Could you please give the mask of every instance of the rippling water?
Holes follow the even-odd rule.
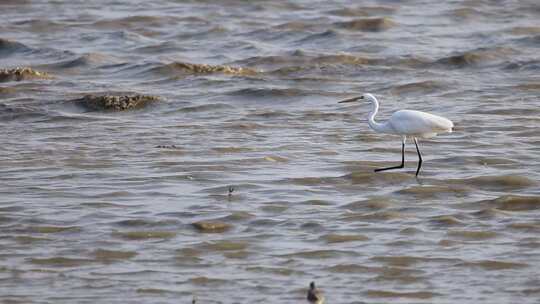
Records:
[[[315,280],[331,303],[536,303],[540,297],[540,98],[540,5],[537,0],[521,1],[303,1],[24,1],[0,0],[0,68],[31,67],[44,77],[0,78],[0,302],[14,303],[188,303],[194,294],[200,303],[297,303],[303,301],[310,281]],[[421,143],[425,163],[419,179],[415,179],[416,152],[408,145],[406,170],[373,173],[373,169],[399,163],[400,138],[373,133],[365,123],[369,105],[344,106],[336,101],[363,92],[375,93],[381,100],[381,121],[398,108],[412,108],[444,115],[455,122],[455,132]],[[124,111],[93,111],[72,102],[85,95],[146,94],[160,99],[140,109]]]

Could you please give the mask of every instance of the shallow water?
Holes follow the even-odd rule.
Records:
[[[325,291],[328,303],[536,303],[540,297],[540,132],[540,56],[540,5],[535,1],[459,1],[439,4],[432,1],[227,1],[23,1],[0,1],[0,69],[26,65],[51,77],[0,81],[0,236],[0,301],[8,303],[156,303],[189,302],[194,294],[201,303],[304,302],[308,283],[313,280]],[[420,142],[425,161],[420,177],[415,179],[416,153],[409,142],[406,169],[375,174],[372,169],[399,163],[400,138],[373,133],[365,123],[369,105],[341,105],[337,100],[371,91],[381,99],[381,121],[398,108],[412,108],[444,115],[455,122],[455,132]],[[90,111],[72,102],[86,94],[128,94],[158,95],[160,101],[134,111]],[[203,220],[226,224],[213,232],[192,224]]]

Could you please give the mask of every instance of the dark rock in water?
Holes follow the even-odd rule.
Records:
[[[155,102],[159,100],[159,98],[155,96],[145,95],[87,95],[79,99],[73,100],[76,104],[85,108],[89,110],[100,111],[108,111],[106,110],[119,111],[141,108],[151,103]]]
[[[48,74],[44,72],[40,72],[27,67],[22,68],[4,69],[0,69],[0,82],[16,81],[20,81],[30,79],[51,79],[52,77]]]
[[[383,31],[395,26],[395,22],[388,18],[363,18],[345,22],[339,22],[334,24],[339,27],[351,30],[356,30],[370,32],[376,32]]]
[[[202,232],[217,233],[226,231],[232,228],[232,225],[223,222],[217,221],[200,221],[198,222],[194,222],[192,225],[198,230]]]

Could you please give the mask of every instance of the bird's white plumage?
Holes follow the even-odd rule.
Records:
[[[451,121],[443,117],[424,112],[412,110],[400,110],[392,114],[391,118],[386,122],[395,133],[393,132],[395,134],[418,137],[425,138],[429,138],[443,132],[452,132],[453,124]]]
[[[352,102],[362,100],[366,100],[371,102],[372,108],[368,118],[368,124],[375,132],[401,135],[402,139],[402,156],[401,165],[383,168],[375,169],[375,172],[404,168],[405,153],[404,155],[406,138],[411,136],[415,144],[419,160],[415,176],[418,176],[422,163],[422,159],[418,144],[417,138],[428,138],[433,137],[440,133],[452,132],[453,124],[449,119],[439,116],[424,112],[412,110],[401,110],[394,112],[390,118],[386,122],[380,123],[374,120],[379,108],[379,104],[376,98],[371,94],[367,93],[359,97],[355,97],[340,101],[340,103]]]

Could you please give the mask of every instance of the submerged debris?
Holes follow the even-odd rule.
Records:
[[[159,100],[159,98],[155,96],[145,95],[86,95],[79,99],[73,100],[76,104],[85,108],[89,110],[101,111],[108,110],[118,111],[141,108],[149,104]]]
[[[0,69],[0,82],[16,81],[20,81],[30,79],[51,79],[52,77],[48,74],[44,72],[40,72],[32,69],[28,67],[17,67],[19,68],[5,69]]]

